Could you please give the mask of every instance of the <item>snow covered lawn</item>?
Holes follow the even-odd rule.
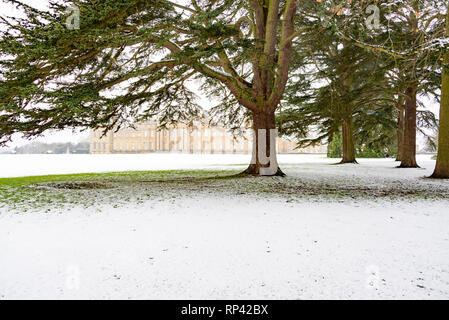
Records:
[[[388,159],[362,160],[360,165],[331,165],[337,161],[318,156],[281,155],[280,162],[288,178],[244,178],[231,176],[244,168],[248,156],[143,155],[139,156],[0,156],[3,165],[0,176],[9,177],[30,175],[131,170],[178,170],[170,171],[0,179],[0,299],[23,298],[226,299],[281,299],[428,298],[449,299],[449,182],[424,179],[433,169],[435,162],[426,156],[418,159],[423,169],[395,169],[396,162]]]

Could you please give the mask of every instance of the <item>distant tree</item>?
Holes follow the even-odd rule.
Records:
[[[329,141],[332,146],[336,143],[335,135],[341,136],[342,150],[342,163],[356,163],[357,144],[356,139],[360,141],[360,146],[370,144],[374,141],[380,141],[379,136],[387,140],[392,137],[385,138],[386,133],[390,134],[396,126],[391,116],[394,109],[394,97],[391,84],[387,78],[388,64],[376,53],[354,45],[349,41],[341,39],[330,24],[319,33],[308,32],[308,43],[303,46],[302,53],[294,55],[292,69],[292,77],[287,88],[286,102],[278,121],[282,123],[281,132],[287,134],[296,136],[299,142],[299,146],[306,146]],[[364,140],[358,139],[362,136]]]
[[[434,178],[449,178],[449,3],[448,5],[446,15],[446,25],[445,32],[446,40],[445,38],[446,51],[442,59],[442,82],[439,126],[438,141],[438,151],[436,168],[432,176]]]
[[[90,145],[89,142],[72,143],[66,142],[68,143],[50,143],[36,142],[32,142],[15,148],[15,153],[22,154],[44,154],[48,153],[57,154],[64,154],[68,153],[73,154],[85,154],[89,153],[89,149]]]
[[[443,86],[441,86],[441,71],[445,68],[444,57],[447,53],[448,47],[448,38],[446,29],[447,1],[437,0],[404,0],[402,1],[376,1],[375,5],[379,6],[382,19],[378,29],[371,32],[361,32],[364,22],[351,15],[346,16],[345,23],[339,25],[338,32],[341,37],[360,47],[389,56],[396,63],[393,73],[396,78],[396,87],[401,90],[397,96],[399,133],[398,137],[400,150],[398,159],[401,163],[400,167],[407,168],[417,167],[416,156],[417,110],[419,105],[418,96],[422,94],[430,94],[438,95],[437,90],[442,88],[442,102],[444,106],[444,70],[443,74]],[[449,154],[443,151],[439,163],[449,163]],[[449,139],[441,137],[442,149],[449,148]],[[345,28],[349,21],[355,24],[358,20],[361,28]],[[444,115],[440,120],[440,126],[446,127]],[[384,39],[381,43],[377,41],[379,35],[383,35]],[[446,175],[449,179],[449,169]],[[426,114],[424,118],[430,119]],[[440,165],[441,168],[447,165]]]
[[[425,7],[432,2],[422,3],[418,1],[405,1],[394,6],[394,11],[390,15],[388,34],[392,41],[391,50],[402,53],[405,57],[391,56],[395,63],[395,67],[392,71],[399,92],[398,97],[398,107],[399,111],[398,122],[400,130],[398,136],[399,153],[398,158],[401,162],[400,167],[417,167],[416,156],[416,135],[419,128],[417,124],[417,117],[421,116],[418,122],[430,124],[436,125],[434,119],[430,113],[418,112],[419,103],[419,96],[424,95],[436,90],[438,86],[434,65],[438,55],[426,49],[427,44],[431,43],[439,36],[440,25],[431,26],[430,22],[435,13],[436,6]]]

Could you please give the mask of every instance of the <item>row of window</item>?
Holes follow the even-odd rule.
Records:
[[[113,136],[114,138],[121,137],[130,137],[135,138],[144,137],[146,138],[150,136],[153,137],[155,136],[155,131],[153,130],[149,131],[142,131],[126,132],[122,132],[114,133]]]
[[[155,137],[156,130],[138,130],[136,131],[121,131],[113,134],[113,138],[122,137],[130,137],[134,138],[139,137],[144,137],[146,138],[150,136]],[[226,132],[222,130],[205,129],[203,135],[206,137],[212,136],[217,137],[221,137],[226,136]],[[173,136],[182,136],[184,132],[187,136],[187,129],[172,129],[170,133],[172,137]],[[190,135],[201,137],[203,130],[193,130]],[[99,131],[94,131],[92,135],[96,138],[100,138],[103,134]],[[169,130],[163,130],[164,136],[168,136]]]
[[[107,147],[107,144],[105,143],[92,143],[91,146],[92,149],[95,150],[106,151]]]
[[[114,151],[155,151],[154,142],[146,143],[114,143]],[[197,150],[210,150],[212,145],[212,149],[218,151],[232,151],[232,146],[229,142],[225,144],[226,150],[223,149],[224,145],[216,143],[211,144],[207,142],[204,145],[204,149],[202,143],[198,142],[197,146]],[[107,151],[107,143],[91,143],[92,150],[97,151]],[[183,151],[183,144],[179,142],[176,146],[173,142],[171,150]],[[235,146],[236,150],[245,151],[245,143],[241,142]],[[169,143],[165,143],[164,148],[165,152],[169,150]],[[191,144],[191,149],[194,149],[194,143]]]

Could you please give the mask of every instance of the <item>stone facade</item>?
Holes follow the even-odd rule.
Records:
[[[138,124],[135,128],[123,129],[117,132],[108,132],[104,138],[101,130],[91,131],[90,136],[90,154],[97,154],[143,153],[160,152],[167,152],[221,154],[236,153],[249,154],[251,151],[251,135],[249,131],[241,138],[236,138],[225,129],[217,127],[211,127],[205,124],[195,125],[194,127],[190,127],[183,125],[162,130],[158,130],[158,124],[153,122]],[[287,140],[278,138],[277,143],[278,153],[325,153],[327,148],[323,146],[311,147],[305,149],[295,150],[295,143]]]

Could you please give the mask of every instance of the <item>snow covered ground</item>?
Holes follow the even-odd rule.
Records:
[[[64,174],[94,172],[96,173],[103,172],[139,170],[167,170],[217,168],[232,165],[249,163],[251,156],[242,154],[232,155],[189,154],[167,153],[153,153],[151,154],[100,155],[70,155],[66,154],[60,155],[0,155],[0,177],[11,177],[52,174]],[[293,163],[314,162],[318,161],[323,162],[330,161],[323,155],[280,155],[280,161],[286,163]]]
[[[187,299],[350,299],[449,298],[449,182],[422,179],[432,172],[435,162],[425,155],[417,158],[423,169],[395,169],[396,162],[388,159],[361,160],[359,165],[334,166],[335,161],[319,156],[284,155],[279,160],[288,177],[216,181],[176,185],[160,182],[146,186],[161,194],[136,202],[132,196],[121,206],[113,206],[99,196],[97,206],[86,208],[75,204],[70,210],[50,212],[15,212],[0,208],[0,299],[24,298]],[[248,156],[165,155],[113,156],[0,156],[2,163],[0,177],[63,173],[135,170],[243,168]],[[332,193],[337,189],[345,189],[344,195],[322,197],[319,192]],[[113,192],[136,194],[143,186],[134,189],[128,187]],[[253,191],[256,184],[267,186],[273,193]]]

